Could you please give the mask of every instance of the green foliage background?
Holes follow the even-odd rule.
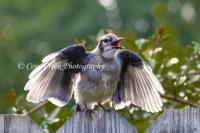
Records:
[[[131,50],[140,54],[153,69],[164,86],[166,93],[163,97],[164,109],[169,108],[181,108],[188,105],[199,106],[200,86],[200,46],[199,42],[200,34],[199,19],[200,9],[200,1],[196,0],[191,1],[187,0],[153,0],[149,1],[145,0],[91,0],[62,0],[58,1],[50,0],[45,0],[41,1],[37,0],[22,0],[18,1],[12,0],[0,0],[0,113],[26,113],[36,106],[25,101],[26,93],[23,89],[31,70],[23,69],[18,69],[18,63],[22,62],[26,65],[30,63],[36,65],[40,63],[43,56],[49,53],[60,50],[62,48],[76,42],[86,42],[87,51],[93,49],[97,42],[96,36],[106,31],[115,33],[126,38],[122,43],[126,48]],[[74,101],[72,100],[65,108],[58,108],[51,104],[48,104],[36,112],[30,115],[31,118],[45,129],[54,132],[74,113]],[[151,114],[134,107],[130,107],[123,110],[117,111],[122,115],[142,133],[155,119],[160,113]],[[128,111],[133,108],[136,110],[132,113]]]

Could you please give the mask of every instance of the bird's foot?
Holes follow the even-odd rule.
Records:
[[[86,114],[88,116],[92,119],[93,119],[94,113],[95,112],[91,109],[85,108],[83,110]]]
[[[80,112],[81,110],[81,108],[79,104],[76,104],[76,112]]]

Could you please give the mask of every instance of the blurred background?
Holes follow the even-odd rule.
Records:
[[[35,104],[27,103],[25,99],[27,92],[24,91],[24,86],[28,79],[29,72],[40,63],[42,58],[46,55],[52,52],[57,51],[73,43],[80,42],[84,42],[87,50],[93,49],[97,43],[97,36],[107,32],[112,32],[117,34],[126,38],[123,43],[126,48],[139,53],[152,68],[162,83],[167,93],[162,96],[164,104],[164,109],[171,108],[182,108],[186,106],[200,107],[200,51],[199,34],[200,28],[199,24],[200,20],[200,0],[150,0],[92,0],[61,0],[57,1],[53,0],[22,0],[18,1],[14,0],[0,0],[0,113],[8,113],[21,114],[29,112],[33,109],[38,107],[41,104]],[[73,99],[65,108],[58,108],[51,104],[45,104],[28,115],[46,130],[54,132],[75,112]],[[141,132],[146,128],[158,117],[160,113],[151,114],[132,106],[118,112],[124,117]]]

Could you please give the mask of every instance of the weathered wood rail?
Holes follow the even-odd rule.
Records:
[[[88,114],[82,112],[78,113],[71,117],[71,119],[64,124],[60,129],[58,129],[57,133],[135,133],[137,132],[136,128],[132,127],[127,121],[116,113],[107,111],[106,112],[102,111],[95,111],[93,118],[91,119]],[[169,109],[165,111],[164,112],[146,131],[146,133],[200,133],[200,108],[187,108],[178,110],[173,109]],[[38,126],[32,122],[29,118],[25,116],[15,115],[9,115],[3,114],[1,115],[0,116],[0,133],[44,133],[43,129]]]
[[[147,129],[147,133],[200,133],[200,108],[187,108],[178,110],[172,109],[170,109],[165,111],[151,126]]]

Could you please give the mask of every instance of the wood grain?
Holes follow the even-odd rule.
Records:
[[[95,111],[91,118],[89,114],[84,112],[79,112],[74,115],[62,126],[58,129],[57,133],[137,133],[136,129],[129,124],[125,119],[116,113],[111,111]],[[200,108],[186,108],[178,110],[174,109],[169,109],[164,112],[146,131],[146,133],[200,133]],[[37,125],[32,122],[27,116],[14,115],[4,114],[0,114],[0,133],[44,133],[43,129]]]
[[[6,115],[1,114],[0,117],[0,133],[44,133],[44,131],[38,126],[32,122],[29,118],[25,116],[14,115],[4,114]]]
[[[126,120],[117,114],[117,113],[109,111],[95,111],[93,115],[92,116],[92,120],[90,116],[90,115],[86,113],[80,112],[75,115],[60,128],[57,133],[135,133],[137,132],[135,128],[134,128],[129,124],[128,124]]]
[[[151,127],[147,129],[147,133],[200,133],[200,109],[198,108],[189,108],[189,107],[187,108],[178,110],[172,109],[167,110],[153,123]]]

